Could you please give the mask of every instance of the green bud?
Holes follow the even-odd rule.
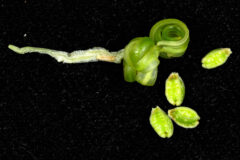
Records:
[[[173,134],[173,124],[171,120],[164,111],[157,106],[156,108],[152,108],[151,114],[150,117],[150,123],[153,128],[160,137],[165,138],[170,138]]]
[[[170,74],[166,81],[165,86],[165,95],[169,103],[173,105],[177,106],[181,105],[184,99],[185,93],[185,86],[183,81],[179,75],[178,73],[174,72]]]
[[[151,28],[150,33],[150,38],[154,41],[156,45],[160,47],[160,57],[164,58],[168,58],[181,57],[185,52],[188,46],[189,40],[189,31],[186,25],[181,21],[177,19],[165,19],[158,22]]]
[[[206,55],[202,58],[201,63],[202,61],[202,67],[208,69],[212,69],[222,65],[225,63],[232,52],[230,48],[218,48],[220,49],[215,49],[211,51]]]
[[[200,118],[198,114],[193,109],[186,107],[176,107],[176,108],[169,110],[168,111],[168,116],[178,125],[184,128],[195,128],[199,123]]]
[[[124,77],[125,81],[129,82],[133,82],[136,81],[141,84],[147,86],[152,86],[154,85],[157,78],[158,68],[158,66],[160,62],[158,58],[159,54],[159,49],[149,37],[139,37],[130,41],[128,45],[126,46],[124,50],[123,65]]]

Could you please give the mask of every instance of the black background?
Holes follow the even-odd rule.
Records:
[[[81,1],[45,1],[17,0],[13,1],[1,0],[0,11],[0,107],[0,160],[12,159],[25,160],[61,160],[100,159],[163,159],[194,160],[217,159],[221,160],[238,159],[240,151],[239,102],[240,23],[240,7],[236,0],[217,1],[196,1],[190,0],[178,1],[163,0],[99,1],[95,0]],[[19,55],[7,49],[9,43],[19,46],[35,46],[67,51],[90,48],[96,46],[104,47],[112,51],[122,49],[133,37],[147,36],[152,25],[165,18],[177,18],[186,23],[190,31],[190,43],[187,51],[182,58],[167,60],[161,59],[157,81],[154,87],[147,87],[134,83],[128,83],[123,80],[122,65],[102,62],[81,64],[66,64],[60,63],[46,55],[35,54]],[[183,104],[196,110],[201,118],[199,127],[192,129],[186,129],[175,126],[173,136],[169,139],[162,139],[154,132],[149,123],[150,109],[158,105],[166,111],[172,107],[167,101],[164,95],[164,83],[169,74],[174,71],[178,72],[185,82],[186,94]],[[212,70],[203,69],[200,62],[202,57],[211,50],[222,47],[230,47],[233,53],[225,65]]]

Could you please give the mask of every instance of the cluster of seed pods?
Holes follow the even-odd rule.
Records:
[[[173,106],[177,106],[176,108],[168,110],[168,115],[159,107],[153,108],[151,112],[150,119],[150,123],[153,128],[160,137],[165,138],[170,138],[173,134],[174,129],[173,128],[172,120],[179,126],[183,127],[184,128],[195,128],[199,123],[200,118],[196,111],[188,107],[182,106],[180,106],[183,102],[185,94],[185,86],[183,81],[179,74],[175,72],[174,72],[169,75],[169,76],[166,81],[165,86],[165,95],[169,103],[173,105]]]
[[[170,74],[170,75],[167,79],[165,85],[165,95],[169,103],[175,106],[179,106],[173,109],[168,110],[168,115],[161,109],[157,106],[157,107],[152,109],[150,117],[150,123],[153,128],[160,137],[165,138],[170,138],[173,134],[174,128],[173,130],[173,125],[171,119],[179,126],[183,127],[184,128],[195,128],[199,123],[200,118],[196,111],[188,107],[182,106],[179,105],[181,105],[184,99],[185,93],[185,86],[183,81],[179,74],[174,72]],[[202,58],[202,67],[206,69],[212,69],[220,66],[224,64],[227,60],[231,53],[232,53],[230,48],[218,48],[220,49],[215,49],[211,51]]]

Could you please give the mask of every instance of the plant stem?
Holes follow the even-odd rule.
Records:
[[[95,47],[91,49],[85,50],[80,50],[74,51],[70,53],[62,51],[58,51],[56,50],[43,48],[33,47],[28,47],[30,46],[20,48],[16,46],[10,44],[8,47],[10,49],[15,52],[19,54],[23,54],[27,53],[36,52],[43,54],[47,54],[54,58],[59,62],[68,63],[85,63],[90,62],[103,61],[115,63],[121,63],[122,57],[123,59],[124,49],[114,52],[110,52],[107,50],[103,48],[99,47]]]

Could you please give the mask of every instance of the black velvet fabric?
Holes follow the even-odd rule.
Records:
[[[133,0],[125,1],[115,0],[109,1],[89,0],[85,1],[71,0],[66,2],[59,0],[51,1],[17,0],[0,0],[0,7],[0,114],[0,160],[46,160],[117,159],[138,159],[211,160],[236,160],[240,158],[239,95],[240,45],[240,6],[237,0],[214,1],[208,0],[203,1],[185,0],[180,1],[160,0]],[[132,38],[144,36],[148,36],[150,29],[156,22],[166,18],[176,18],[185,22],[190,31],[190,42],[187,51],[183,57],[169,60],[161,59],[157,81],[153,87],[146,87],[136,83],[124,82],[122,64],[116,64],[103,62],[79,64],[63,64],[48,56],[35,53],[23,55],[16,54],[7,48],[8,44],[14,44],[18,46],[35,46],[67,51],[92,48],[98,46],[114,51],[124,48]],[[150,109],[158,105],[165,111],[174,107],[167,102],[164,93],[165,80],[171,72],[178,72],[184,81],[186,88],[186,95],[182,105],[190,107],[197,111],[201,118],[199,126],[194,129],[184,129],[174,124],[174,135],[169,139],[162,139],[154,131],[149,123]],[[216,69],[206,70],[201,67],[201,58],[212,49],[226,47],[231,48],[233,53],[224,65]]]

